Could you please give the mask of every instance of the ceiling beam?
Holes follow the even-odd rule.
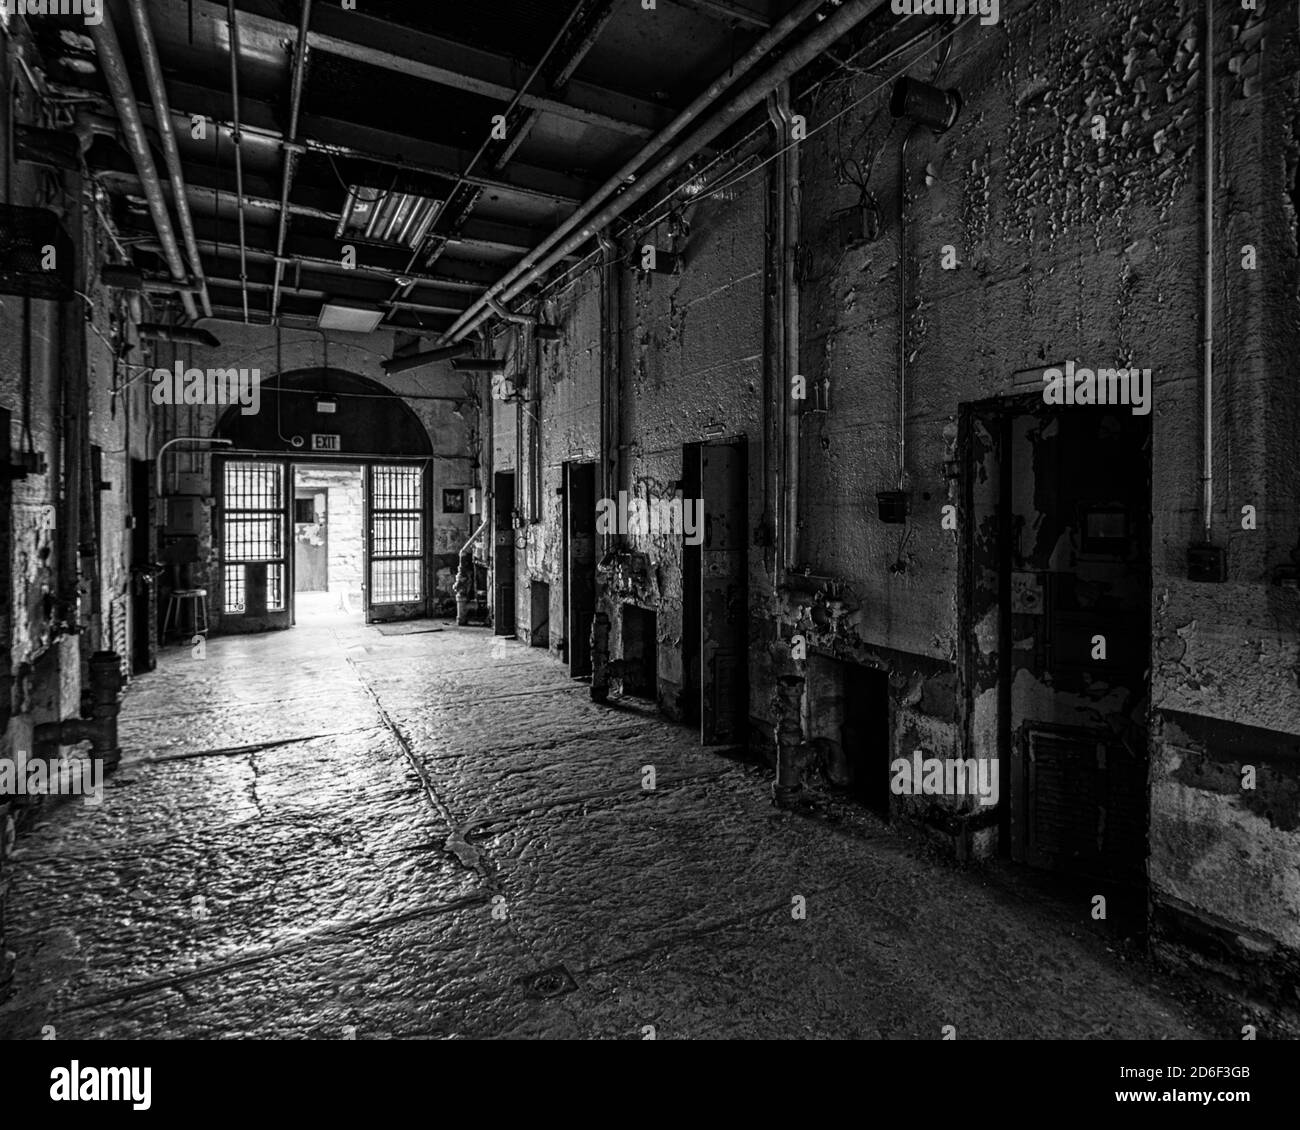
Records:
[[[303,113],[300,125],[301,144],[309,151],[384,164],[447,179],[456,179],[472,154],[454,146],[413,138],[368,125]],[[489,191],[532,197],[563,206],[574,207],[590,193],[593,183],[563,172],[534,166],[515,164],[508,172],[495,177],[471,174],[466,180]],[[229,95],[209,88],[173,81],[168,84],[174,118],[182,119],[187,138],[192,116],[203,117],[222,133],[224,143],[229,144],[233,125],[229,118]],[[241,127],[244,145],[259,144],[282,148],[284,141],[277,112],[271,105],[241,97]],[[156,125],[151,106],[140,104],[147,121]]]
[[[308,50],[319,51],[508,103],[516,91],[519,61],[430,33],[339,6],[322,4],[314,14],[307,40]],[[562,98],[539,94],[527,95],[522,102],[528,108],[636,137],[650,137],[672,118],[672,108],[583,81],[571,85]],[[241,45],[246,54],[283,58],[285,41],[293,42],[297,32],[295,25],[241,9],[238,16]],[[196,41],[202,36],[221,46],[227,42],[227,6],[214,0],[191,0]],[[190,9],[188,0],[150,0],[161,10],[159,17],[177,27],[187,27]]]
[[[729,25],[741,24],[760,29],[766,30],[772,26],[772,21],[760,13],[728,0],[669,0],[679,6],[691,9],[709,17]]]
[[[589,0],[587,10],[581,14],[566,38],[542,72],[542,77],[547,89],[554,91],[562,90],[596,42],[614,13],[614,0]],[[541,111],[534,108],[525,111],[523,117],[513,129],[509,138],[492,157],[492,168],[498,173],[505,169],[522,143],[526,140],[541,117]]]
[[[449,248],[472,255],[482,253],[521,257],[544,239],[544,232],[493,221],[470,219],[457,235],[447,238]],[[187,197],[192,208],[209,215],[215,214],[219,203],[234,207],[235,199],[226,174],[210,165],[189,164],[187,171]],[[336,184],[332,190],[307,184],[299,177],[294,189],[297,200],[290,199],[290,215],[337,225],[340,220],[341,191]],[[96,170],[98,179],[113,194],[143,197],[143,189],[136,172],[122,168]],[[272,186],[264,179],[245,174],[245,208],[277,215],[281,203],[264,192]],[[163,190],[169,199],[173,199],[170,181],[163,181]]]
[[[395,307],[434,315],[455,317],[464,312],[469,303],[441,303],[419,300],[415,295],[394,304],[387,299],[392,285],[375,281],[370,288],[354,287],[345,291],[335,286],[328,285],[330,280],[317,274],[304,272],[301,281],[292,270],[287,270],[279,285],[284,292],[317,299],[342,298],[369,303],[379,307]],[[247,284],[250,291],[270,294],[275,289],[275,271],[272,265],[258,264],[250,268]],[[236,276],[216,274],[215,285],[237,291],[242,283]]]
[[[357,264],[354,269],[343,268],[339,252],[342,242],[292,232],[285,246],[284,259],[327,272],[339,277],[380,278],[391,284],[395,276],[413,279],[418,286],[460,293],[480,293],[497,277],[498,269],[458,259],[442,258],[433,270],[407,269],[408,249],[380,247],[362,243],[356,243]],[[196,227],[200,249],[204,256],[239,256],[239,244],[231,238],[233,228],[220,243],[214,241],[215,225],[196,218]],[[268,226],[250,229],[246,249],[248,261],[275,262],[274,231]],[[153,234],[124,225],[120,233],[125,237]],[[147,242],[136,245],[153,252],[154,247]]]
[[[381,330],[400,330],[413,335],[435,339],[441,337],[454,320],[448,315],[429,315],[399,307],[387,315],[381,325]],[[290,295],[281,301],[280,323],[287,327],[316,328],[323,302],[297,295]],[[243,324],[243,313],[238,290],[230,288],[223,283],[213,289],[220,293],[213,295],[214,319]],[[255,309],[250,312],[249,325],[272,325],[268,311]],[[229,294],[231,301],[221,302],[218,297]]]

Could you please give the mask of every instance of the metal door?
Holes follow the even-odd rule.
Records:
[[[429,614],[427,563],[427,476],[425,466],[420,464],[376,464],[368,467],[366,473],[366,570],[365,611],[367,623],[389,622],[419,618]]]
[[[701,547],[701,741],[707,745],[736,743],[744,740],[747,721],[747,470],[746,447],[744,441],[703,445],[701,449],[701,493],[703,505],[703,541]]]
[[[564,495],[567,550],[567,590],[566,635],[570,676],[576,678],[591,675],[590,634],[596,599],[595,485],[595,463],[565,463],[565,494]]]

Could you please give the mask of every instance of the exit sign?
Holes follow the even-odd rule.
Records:
[[[341,436],[336,434],[312,434],[312,451],[341,452]]]

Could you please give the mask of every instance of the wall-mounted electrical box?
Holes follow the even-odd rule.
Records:
[[[45,209],[27,208],[0,204],[0,293],[54,301],[67,301],[73,298],[74,245],[61,226],[55,213]]]
[[[879,519],[883,522],[891,524],[901,524],[905,522],[909,511],[908,496],[906,492],[899,490],[886,490],[877,493],[878,511]]]
[[[197,535],[202,531],[206,516],[205,500],[199,496],[169,496],[162,500],[165,506],[164,528],[167,535]]]
[[[882,227],[882,220],[880,212],[872,197],[868,197],[836,213],[833,218],[840,247],[847,247],[866,242],[873,242],[879,238]]]
[[[1226,553],[1223,547],[1207,543],[1190,546],[1187,553],[1188,566],[1188,579],[1192,581],[1220,583],[1226,581]]]

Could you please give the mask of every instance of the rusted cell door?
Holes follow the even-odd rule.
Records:
[[[576,678],[591,675],[590,634],[596,599],[595,479],[596,467],[594,463],[571,463],[564,464],[564,524],[566,544],[566,623],[565,636],[570,676]]]
[[[515,474],[511,472],[497,472],[494,477],[493,516],[494,542],[493,565],[493,622],[495,635],[512,636],[515,632],[515,531],[513,523],[515,504]]]
[[[747,560],[748,530],[747,451],[744,439],[731,442],[705,443],[700,446],[700,488],[703,507],[703,540],[701,546],[700,615],[701,742],[706,745],[734,744],[745,740],[748,710],[747,646],[748,642]]]

